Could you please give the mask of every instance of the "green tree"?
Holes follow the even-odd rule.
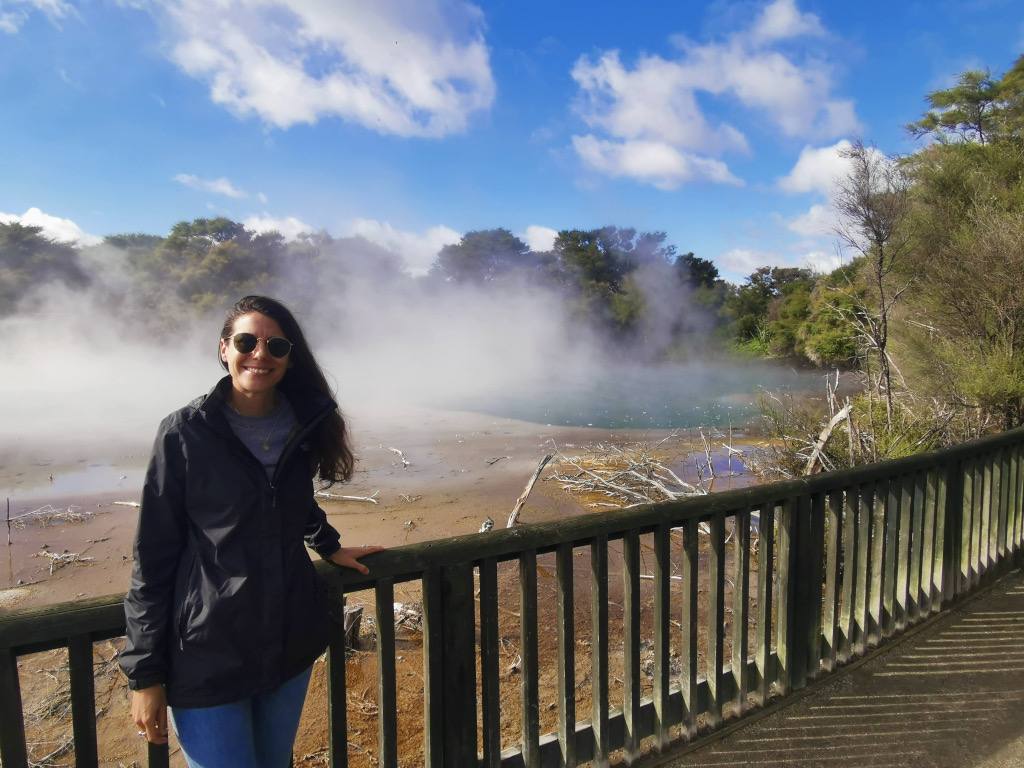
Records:
[[[81,264],[77,250],[72,244],[54,240],[42,235],[42,227],[25,225],[17,222],[0,223],[0,308],[0,313],[7,314],[13,312],[19,299],[29,292],[52,282],[62,283],[74,287],[84,287],[90,283],[90,278]]]
[[[518,271],[526,271],[536,267],[536,259],[531,258],[532,252],[528,246],[506,229],[494,229],[470,232],[464,235],[458,244],[448,244],[440,250],[431,270],[434,275],[448,281],[482,284],[500,279]]]
[[[968,70],[960,74],[954,87],[929,93],[926,98],[931,108],[918,122],[907,124],[906,128],[915,138],[930,135],[941,141],[957,140],[964,141],[976,141],[983,144],[991,140],[995,128],[998,123],[1003,95],[1002,84],[986,70]]]

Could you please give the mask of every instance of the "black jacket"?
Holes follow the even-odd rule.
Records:
[[[304,439],[337,405],[320,393],[290,391],[283,380],[280,388],[297,414],[299,426],[286,446],[272,478],[231,429],[223,413],[227,376],[210,393],[167,417],[160,425],[144,484],[130,589],[125,600],[127,639],[120,661],[133,690],[165,683],[170,707],[218,706],[272,691],[313,663],[327,646],[327,618],[325,594],[303,542],[325,558],[339,549],[339,537],[314,499],[311,463]]]

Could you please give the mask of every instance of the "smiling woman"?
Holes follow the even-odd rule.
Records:
[[[219,342],[220,359],[228,374],[208,394],[164,419],[158,433],[143,488],[131,585],[125,600],[128,639],[120,661],[133,689],[132,718],[150,743],[166,743],[170,721],[190,766],[282,768],[288,764],[313,662],[325,650],[327,637],[326,598],[302,542],[333,563],[368,573],[358,558],[382,550],[377,546],[346,548],[314,499],[314,475],[329,483],[350,478],[354,467],[348,431],[324,377],[293,314],[277,300],[248,295],[228,311]]]

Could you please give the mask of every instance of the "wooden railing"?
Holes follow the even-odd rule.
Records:
[[[328,655],[329,756],[332,766],[348,766],[348,720],[341,607],[345,596],[371,589],[376,611],[377,739],[371,748],[382,767],[399,764],[396,634],[392,618],[397,589],[417,589],[423,604],[423,740],[421,753],[401,761],[432,766],[572,766],[591,760],[606,764],[617,749],[628,762],[645,749],[665,750],[698,737],[698,725],[713,729],[777,697],[785,696],[946,607],[1021,562],[1024,430],[1017,430],[940,451],[845,471],[678,501],[400,547],[374,557],[372,578],[318,564],[332,595],[335,632]],[[24,653],[68,648],[76,765],[97,765],[92,643],[124,634],[120,596],[0,614],[0,759],[6,768],[28,764],[17,663]],[[511,642],[517,649],[518,713],[515,734],[503,737],[501,694],[510,677],[498,653]],[[517,577],[519,605],[499,605],[499,589]],[[554,599],[545,601],[537,576],[553,572]],[[554,643],[556,668],[542,668],[539,648]],[[518,638],[512,641],[498,629],[512,615],[518,623]],[[150,765],[167,764],[167,749],[150,749]],[[538,617],[553,611],[550,634]]]

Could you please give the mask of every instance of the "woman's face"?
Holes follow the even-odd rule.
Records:
[[[241,394],[250,396],[274,392],[290,365],[290,355],[282,358],[275,358],[268,352],[266,340],[272,337],[285,337],[281,328],[275,320],[258,312],[253,312],[237,317],[231,332],[231,336],[240,333],[250,333],[260,340],[254,350],[248,353],[241,353],[235,347],[231,338],[220,340],[220,356],[227,365],[235,390]]]

